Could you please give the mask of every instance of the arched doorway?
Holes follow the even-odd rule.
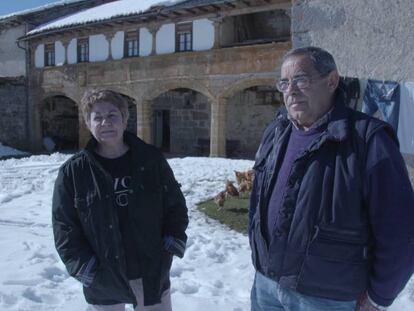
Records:
[[[209,156],[210,152],[210,132],[211,108],[207,97],[196,91],[186,88],[176,88],[163,93],[152,100],[152,140],[153,144],[164,152],[174,155]]]
[[[124,98],[127,101],[128,105],[129,116],[127,126],[127,131],[128,131],[136,135],[137,133],[137,108],[136,101],[132,98],[128,96],[121,93],[120,93]]]
[[[43,147],[45,150],[50,152],[55,151],[72,151],[78,149],[79,122],[78,117],[78,108],[75,102],[66,96],[61,95],[57,95],[46,98],[42,103],[40,111],[41,130]]]
[[[283,101],[281,93],[274,86],[262,85],[245,88],[238,91],[231,96],[227,98],[226,107],[226,149],[227,157],[234,158],[238,158],[253,159],[259,145],[263,131],[274,117],[276,111]]]

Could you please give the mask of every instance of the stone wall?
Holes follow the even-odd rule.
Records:
[[[14,148],[24,150],[28,148],[27,133],[26,101],[25,80],[22,76],[19,78],[0,78],[0,142],[8,145]]]
[[[207,98],[201,94],[194,91],[184,90],[180,90],[170,91],[158,97],[153,101],[152,110],[168,110],[170,114],[170,148],[169,152],[173,154],[200,155],[208,156],[208,149],[206,154],[198,148],[199,140],[209,140],[210,136],[210,126],[211,108]]]
[[[412,0],[391,1],[387,0],[362,1],[358,0],[312,0],[308,1],[300,0],[294,0],[292,8],[292,42],[294,47],[313,45],[325,48],[333,54],[336,60],[341,74],[345,76],[393,80],[398,81],[405,80],[414,81],[414,59],[411,54],[414,49],[414,18],[414,6]]]
[[[47,99],[42,103],[41,112],[41,120],[42,136],[43,138],[48,137],[52,139],[55,145],[48,151],[57,150],[77,149],[78,145],[79,120],[78,119],[78,109],[76,103],[69,99],[63,96],[57,96]]]
[[[294,47],[299,47],[309,45],[319,46],[331,52],[335,58],[341,75],[359,78],[361,83],[361,102],[367,79],[402,81],[414,81],[414,59],[411,54],[414,49],[414,34],[412,30],[414,26],[414,6],[412,0],[389,1],[385,0],[362,1],[358,0],[312,0],[308,1],[300,0],[294,0],[292,8],[292,43]],[[410,167],[414,168],[414,155],[405,155],[406,164]]]
[[[226,136],[230,144],[238,146],[233,152],[233,157],[253,159],[259,145],[264,129],[274,117],[277,109],[282,103],[281,94],[271,87],[253,87],[238,93],[228,100],[227,105],[227,109]]]
[[[26,60],[25,51],[17,46],[16,41],[17,39],[25,34],[25,25],[20,25],[15,27],[0,27],[0,76],[9,77],[15,77],[22,76],[26,75]]]

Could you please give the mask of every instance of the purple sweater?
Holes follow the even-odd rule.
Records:
[[[368,293],[371,299],[379,305],[389,306],[407,282],[414,269],[414,241],[413,237],[414,215],[414,195],[403,159],[396,145],[384,131],[379,131],[370,141],[368,145],[363,191],[364,199],[369,211],[370,223],[374,240],[374,256],[369,280]],[[267,239],[270,241],[288,179],[293,162],[312,142],[321,133],[316,130],[305,132],[300,131],[293,127],[284,157],[279,168],[277,168],[277,177],[268,206]]]
[[[279,168],[276,168],[277,172],[277,178],[269,201],[267,213],[267,239],[270,244],[272,238],[272,234],[277,218],[278,213],[284,194],[287,182],[291,169],[292,165],[296,158],[306,150],[315,138],[317,138],[323,130],[314,128],[307,131],[302,131],[293,126],[292,127],[292,131],[288,142],[283,160],[282,160]]]

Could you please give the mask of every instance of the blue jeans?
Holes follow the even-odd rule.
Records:
[[[280,285],[275,281],[266,277],[258,271],[256,273],[251,293],[251,311],[331,311],[355,311],[356,301],[340,301],[303,295],[290,289],[280,287]]]
[[[372,116],[379,110],[381,114],[382,119],[390,124],[394,129],[397,134],[398,128],[399,115],[400,95],[398,82],[388,81],[368,80],[367,86],[364,94],[362,112]]]

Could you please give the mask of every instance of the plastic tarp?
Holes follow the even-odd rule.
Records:
[[[400,151],[403,153],[414,154],[414,82],[401,82],[400,87],[400,108],[398,130],[398,136],[400,143]]]

